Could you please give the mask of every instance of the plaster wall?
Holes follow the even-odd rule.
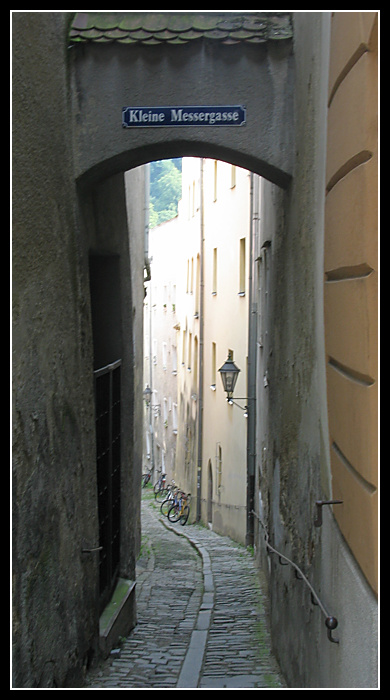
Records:
[[[88,274],[81,261],[76,191],[73,177],[72,142],[68,95],[66,47],[68,15],[60,13],[21,13],[13,14],[13,269],[13,660],[14,686],[23,688],[69,686],[79,681],[97,642],[98,611],[97,607],[98,563],[96,557],[83,554],[81,548],[97,546],[98,536],[96,513],[95,451],[91,321],[89,305],[83,286]]]
[[[126,211],[123,177],[97,186],[95,192],[77,193],[74,176],[68,73],[67,31],[71,16],[57,12],[17,12],[13,16],[13,200],[12,282],[13,286],[13,572],[13,688],[48,688],[80,686],[86,669],[97,653],[99,633],[99,586],[98,553],[86,554],[82,550],[99,546],[97,503],[93,375],[94,357],[88,259],[91,247],[97,252],[120,254],[122,278],[137,278],[137,283],[123,285],[120,336],[125,358],[125,382],[124,421],[129,430],[124,444],[122,552],[122,574],[134,579],[136,554],[139,543],[137,468],[140,472],[141,454],[137,460],[137,421],[133,398],[142,380],[142,365],[138,372],[134,358],[142,341],[142,302],[139,310],[137,298],[143,297],[143,212],[138,214],[138,202],[144,199],[143,173],[134,174],[131,183],[134,199]],[[131,273],[129,248],[133,249],[135,267]],[[133,235],[129,245],[128,222]]]
[[[233,349],[235,360],[241,370],[235,394],[245,399],[247,388],[248,293],[250,209],[250,174],[244,170],[214,159],[184,158],[182,193],[178,218],[165,226],[178,232],[175,247],[167,248],[166,253],[170,258],[174,249],[177,285],[178,355],[178,428],[175,479],[180,486],[192,493],[192,513],[218,532],[228,535],[245,544],[246,528],[246,420],[242,409],[227,404],[218,370],[226,360],[229,349]],[[201,254],[203,258],[203,314],[200,305],[201,282]],[[203,412],[201,436],[199,436],[199,410]],[[203,326],[203,353],[200,346],[201,326]],[[240,288],[240,268],[244,278],[244,285]],[[197,456],[201,437],[201,457]],[[244,409],[246,400],[237,402]],[[240,266],[240,249],[244,257]]]
[[[319,595],[326,610],[339,621],[333,636],[339,638],[339,644],[333,644],[328,640],[323,613],[312,604],[309,589],[295,577],[292,567],[280,565],[277,555],[266,554],[264,532],[259,520],[257,545],[259,558],[269,591],[271,628],[274,647],[290,687],[319,688],[375,688],[377,681],[376,656],[377,636],[375,599],[338,527],[331,509],[324,509],[322,528],[313,527],[316,515],[315,500],[333,497],[331,466],[328,441],[328,419],[323,302],[324,210],[325,201],[326,125],[330,36],[330,16],[325,13],[296,13],[294,20],[294,51],[297,69],[296,98],[296,132],[297,162],[291,189],[286,193],[274,191],[263,197],[260,230],[260,244],[263,240],[262,225],[271,243],[260,266],[268,259],[269,267],[268,352],[262,361],[264,370],[268,370],[268,388],[259,388],[257,464],[259,489],[258,514],[266,526],[272,545],[300,567]],[[362,637],[362,619],[365,625]]]
[[[272,46],[214,46],[204,42],[181,46],[149,46],[77,45],[70,50],[73,69],[75,177],[82,182],[92,180],[97,173],[118,171],[163,157],[194,156],[216,157],[255,171],[262,169],[264,175],[285,186],[291,177],[294,159],[293,126],[293,64],[290,41],[281,41]],[[247,111],[247,124],[242,127],[178,127],[123,129],[122,124],[122,108],[126,106],[145,106],[206,104],[245,104]]]
[[[145,181],[143,166],[125,174],[120,173],[97,184],[87,193],[83,191],[79,196],[83,227],[81,238],[85,257],[91,270],[91,260],[95,261],[96,271],[109,269],[110,275],[107,280],[96,275],[95,286],[102,289],[96,291],[96,308],[92,326],[94,338],[94,370],[122,358],[121,380],[122,384],[122,405],[121,524],[121,577],[135,580],[135,564],[140,538],[139,507],[140,495],[140,478],[142,458],[142,393],[143,371],[142,361],[143,331],[143,253]],[[90,279],[90,289],[85,290],[85,294],[92,297]]]
[[[204,315],[205,321],[204,344],[204,417],[202,456],[202,519],[207,522],[206,512],[208,504],[208,463],[211,462],[213,481],[212,528],[227,535],[245,545],[246,529],[247,420],[244,416],[248,385],[247,367],[248,353],[248,296],[250,217],[250,173],[240,168],[232,172],[232,164],[219,162],[215,171],[214,161],[206,160],[204,169],[205,211],[205,250]],[[241,370],[234,394],[242,399],[236,402],[237,406],[228,404],[218,370],[226,360],[230,348],[234,354],[234,361]],[[214,250],[216,250],[216,286],[214,290]],[[215,348],[215,376],[213,376],[213,343]],[[216,191],[214,194],[215,174],[216,178]]]
[[[177,311],[178,281],[185,268],[181,253],[183,235],[178,216],[150,230],[149,235],[149,252],[151,260],[151,281],[146,284],[147,292],[144,303],[144,384],[152,388],[152,403],[156,408],[145,407],[144,413],[145,419],[144,433],[149,435],[144,451],[144,469],[154,467],[153,484],[157,481],[159,471],[163,467],[169,481],[176,478],[175,471],[177,436],[177,392],[178,350],[177,346],[179,333],[176,327],[178,322]],[[152,429],[154,436],[149,436]]]
[[[335,514],[341,530],[374,592],[378,594],[378,451],[377,447],[378,399],[378,209],[377,186],[378,154],[378,106],[377,89],[378,62],[377,12],[339,13],[333,15],[332,22],[328,120],[327,175],[325,258],[325,309],[330,447],[335,497],[344,501],[344,508]],[[348,39],[340,42],[341,35]]]

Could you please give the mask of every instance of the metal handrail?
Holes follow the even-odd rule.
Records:
[[[325,623],[327,630],[328,639],[334,643],[339,643],[338,639],[332,637],[332,632],[338,625],[338,619],[333,615],[329,614],[327,610],[309,581],[298,565],[291,560],[271,545],[269,541],[269,534],[260,516],[253,510],[249,511],[256,517],[263,528],[265,536],[267,551],[279,555],[279,562],[283,565],[290,565],[294,568],[296,576],[299,580],[303,580],[308,587],[311,593],[311,598],[314,605],[318,605],[325,617]],[[282,560],[286,561],[288,564],[283,564]]]

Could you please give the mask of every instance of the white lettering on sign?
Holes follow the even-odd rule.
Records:
[[[230,105],[226,106],[198,106],[183,107],[179,106],[173,107],[125,107],[122,111],[122,126],[126,128],[148,126],[242,126],[246,124],[246,108],[241,105]]]
[[[164,121],[165,117],[164,112],[156,113],[151,110],[147,111],[140,109],[129,109],[129,123],[160,123]]]
[[[239,119],[239,115],[238,111],[231,112],[211,111],[213,112],[204,111],[200,112],[186,111],[182,108],[178,109],[171,109],[171,123],[180,122],[198,122],[198,121],[208,123],[212,125],[217,123],[229,122],[237,122]]]

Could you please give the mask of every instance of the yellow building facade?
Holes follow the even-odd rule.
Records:
[[[244,543],[246,532],[246,454],[247,422],[245,416],[245,401],[240,401],[240,406],[228,405],[218,370],[231,350],[240,372],[235,393],[238,397],[247,397],[248,294],[250,211],[250,173],[227,163],[210,159],[184,158],[182,162],[182,200],[179,205],[179,221],[180,239],[176,256],[178,272],[177,291],[178,414],[178,425],[175,479],[180,486],[192,494],[192,517],[197,517],[214,529]]]
[[[370,586],[376,593],[378,589],[377,527],[378,517],[377,491],[378,487],[378,435],[377,431],[378,415],[378,304],[378,225],[377,221],[378,121],[378,12],[373,12],[332,12],[329,81],[324,263],[325,267],[325,322],[330,453],[333,484],[333,497],[343,500],[343,507],[333,510],[339,527]]]

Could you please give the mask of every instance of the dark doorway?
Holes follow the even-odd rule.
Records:
[[[120,255],[104,255],[94,254],[89,256],[89,268],[93,339],[94,361],[94,370],[98,369],[116,361],[117,359],[122,357],[121,306],[120,261]]]
[[[110,598],[116,582],[119,571],[120,557],[120,500],[121,490],[120,486],[121,474],[121,360],[94,372],[95,384],[97,465],[98,511],[99,527],[99,546],[101,547],[99,565],[99,580],[100,606],[101,612]]]
[[[119,574],[120,553],[121,457],[121,358],[122,352],[121,325],[120,257],[115,255],[91,255],[89,262],[94,358],[95,412],[96,438],[96,458],[98,501],[99,539],[100,553],[99,570],[100,611],[104,609],[111,596]]]

